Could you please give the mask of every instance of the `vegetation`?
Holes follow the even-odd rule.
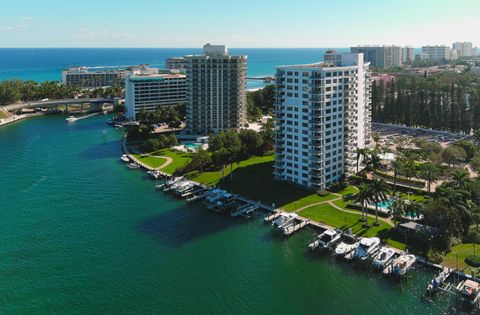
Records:
[[[161,166],[167,161],[165,158],[161,157],[147,155],[137,154],[133,154],[134,157],[141,162],[146,164],[151,167],[155,168],[159,168]]]
[[[373,83],[372,88],[372,119],[377,122],[401,124],[408,126],[422,127],[455,132],[469,133],[473,130],[480,129],[480,87],[472,87],[471,83],[479,80],[473,76],[464,74],[457,75],[446,76],[438,75],[426,78],[412,77],[404,77],[389,81],[386,85]],[[467,107],[466,94],[471,95],[470,102],[471,107]]]
[[[67,86],[55,81],[45,81],[40,83],[33,81],[11,80],[0,81],[0,105],[5,105],[15,103],[21,101],[35,101],[47,98],[57,99],[72,98],[77,96],[88,97],[103,97],[107,98],[118,97],[123,97],[123,86],[114,86],[106,88],[99,88],[88,90],[81,90],[73,86]]]
[[[258,91],[247,92],[247,116],[249,121],[255,121],[259,119],[263,115],[272,115],[274,108],[274,101],[275,89],[274,85],[268,85],[262,89],[256,90]]]
[[[442,264],[448,267],[453,268],[457,268],[457,256],[458,258],[458,266],[460,270],[464,270],[466,268],[470,265],[471,266],[475,265],[478,261],[478,252],[476,252],[474,257],[474,244],[468,243],[460,244],[452,247],[450,252],[446,254],[443,259]],[[469,257],[473,258],[475,259],[466,259]],[[480,248],[476,248],[478,251]]]
[[[334,199],[339,197],[336,196],[332,194],[328,194],[324,196],[322,196],[319,194],[312,194],[310,195],[290,203],[283,206],[282,207],[283,210],[288,211],[290,212],[295,211],[306,206]]]
[[[192,158],[192,154],[170,149],[165,149],[157,151],[151,153],[151,155],[160,156],[170,157],[172,159],[172,163],[163,168],[162,167],[162,171],[168,174],[174,174],[177,169],[183,167],[188,164],[191,160]]]

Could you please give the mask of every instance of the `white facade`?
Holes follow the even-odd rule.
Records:
[[[444,45],[438,46],[423,46],[422,49],[422,53],[428,55],[428,59],[433,61],[437,61],[450,60],[451,56],[451,51],[449,47],[447,46],[442,46]]]
[[[474,56],[474,51],[473,44],[470,42],[454,42],[452,46],[453,49],[456,50],[458,57],[470,57]]]
[[[218,132],[229,129],[239,129],[245,125],[247,112],[246,101],[246,78],[247,56],[232,56],[228,54],[227,46],[221,45],[215,45],[205,44],[203,55],[197,55],[185,56],[187,67],[187,132],[191,134],[200,135]]]
[[[274,175],[279,180],[290,182],[311,188],[323,190],[346,174],[354,174],[356,167],[356,149],[369,146],[371,134],[371,101],[369,75],[369,63],[364,63],[363,54],[338,54],[331,50],[324,56],[325,63],[284,66],[277,67],[276,80],[275,124],[276,128],[276,150]]]
[[[125,79],[125,94],[126,116],[130,120],[136,120],[136,116],[143,108],[148,112],[154,112],[158,106],[173,106],[186,101],[186,75],[182,74],[148,74],[138,73],[136,74],[129,74]]]
[[[371,66],[380,68],[401,67],[403,64],[413,62],[414,58],[413,53],[413,48],[408,46],[404,47],[398,46],[381,46],[375,45],[373,46],[359,46],[350,48],[351,53],[363,53],[365,62],[370,62]]]

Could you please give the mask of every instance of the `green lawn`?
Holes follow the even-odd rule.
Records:
[[[332,194],[331,193],[326,196],[319,196],[319,195],[315,193],[290,203],[283,206],[282,207],[283,210],[290,212],[295,211],[298,209],[308,205],[317,203],[334,199],[339,197]]]
[[[270,156],[256,157],[256,156],[240,162],[239,164],[235,164],[226,166],[224,171],[225,181],[230,180],[229,176],[233,170],[232,178],[236,180],[235,172],[239,169],[245,168],[249,166],[265,163],[273,161],[273,155],[268,155]],[[219,184],[222,178],[222,170],[213,171],[205,172],[201,173],[192,178],[195,181],[209,185],[215,185]]]
[[[131,154],[140,161],[150,166],[150,167],[157,168],[164,164],[166,160],[165,158],[150,156],[145,156],[137,154]]]
[[[452,247],[450,252],[443,258],[442,264],[448,267],[453,268],[457,268],[457,254],[458,256],[458,266],[460,270],[464,269],[469,266],[465,262],[465,258],[469,256],[469,255],[473,255],[473,247],[472,243],[468,243],[464,244],[460,244]],[[475,254],[480,256],[480,246],[476,243],[475,250]],[[478,268],[474,268],[475,270]],[[469,274],[469,267],[468,272]]]
[[[299,212],[299,215],[317,221],[322,222],[333,227],[343,229],[351,228],[353,233],[358,236],[367,237],[377,236],[387,243],[391,246],[401,249],[405,249],[405,244],[402,243],[391,238],[392,232],[392,227],[383,221],[379,221],[380,225],[377,227],[373,226],[369,228],[362,228],[363,222],[358,221],[361,217],[360,215],[344,212],[339,210],[328,204],[320,204],[322,205],[313,206]],[[370,223],[373,223],[374,218],[369,218]]]
[[[187,153],[175,150],[167,149],[163,149],[151,153],[149,154],[160,156],[165,156],[173,158],[173,162],[168,165],[164,168],[163,167],[162,171],[169,174],[173,174],[177,168],[182,167],[188,164],[191,160],[192,155],[189,153]]]
[[[343,196],[352,195],[350,194],[355,194],[359,191],[357,187],[353,186],[349,185],[351,186],[348,186],[343,190],[337,193]]]
[[[312,192],[302,187],[275,180],[273,174],[273,156],[267,156],[263,157],[254,157],[241,163],[239,167],[235,167],[232,176],[226,176],[224,180],[218,181],[222,171],[216,172],[208,172],[197,177],[196,180],[200,179],[203,183],[213,184],[218,183],[219,186],[232,192],[236,193],[253,200],[262,202],[269,205],[274,203],[276,207],[282,207],[292,202],[303,198],[313,194]],[[228,167],[226,173],[230,171]]]
[[[400,194],[401,198],[405,199],[406,200],[414,200],[419,202],[423,202],[425,199],[424,195],[420,195],[412,193],[408,194],[404,192],[401,192]]]

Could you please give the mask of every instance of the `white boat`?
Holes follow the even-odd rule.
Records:
[[[121,160],[125,162],[130,162],[130,160],[126,154],[124,154],[121,156]]]
[[[66,118],[66,121],[70,123],[70,122],[74,122],[78,120],[79,119],[74,116],[68,116],[70,117]]]
[[[281,215],[274,220],[272,224],[274,228],[279,229],[283,229],[294,224],[295,224],[295,220],[298,216],[297,214],[293,213],[282,213]]]
[[[127,166],[132,169],[137,169],[141,167],[137,164],[135,163],[131,163]]]
[[[382,269],[382,270],[393,260],[395,255],[395,251],[391,248],[385,246],[380,249],[373,262],[373,265],[375,268]]]
[[[373,237],[371,238],[361,238],[360,242],[355,251],[355,257],[360,259],[364,261],[365,260],[366,260],[370,257],[377,252],[378,248],[379,248],[380,240],[378,237]]]
[[[341,257],[345,257],[345,259],[349,260],[353,258],[354,256],[355,250],[359,244],[359,243],[358,239],[351,235],[345,235],[343,238],[342,242],[336,246],[335,251],[335,255]]]
[[[341,237],[341,233],[340,232],[333,229],[330,229],[326,230],[318,236],[316,240],[310,244],[309,245],[310,250],[314,250],[317,248],[324,249],[329,248],[339,241]]]
[[[188,184],[188,182],[183,179],[181,180],[179,180],[170,185],[165,187],[164,190],[164,191],[175,190],[184,186]]]
[[[416,258],[414,255],[408,254],[404,254],[393,260],[392,265],[392,272],[397,275],[401,276],[405,275],[412,265],[416,262]]]
[[[458,298],[460,302],[464,303],[468,305],[472,306],[478,303],[478,301],[480,293],[480,287],[479,283],[469,279],[462,281],[457,287]]]
[[[188,190],[193,188],[194,187],[194,183],[190,182],[185,182],[185,184],[180,186],[176,188],[175,193],[178,195],[180,195]]]

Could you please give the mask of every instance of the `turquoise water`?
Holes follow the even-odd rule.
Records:
[[[195,143],[183,143],[183,145],[186,145],[184,146],[190,149],[196,149],[201,146],[201,144]]]
[[[154,189],[154,184],[142,171],[129,169],[119,160],[121,132],[105,125],[106,116],[98,116],[68,124],[61,115],[31,119],[0,128],[0,185],[2,194],[0,208],[0,314],[297,314],[427,314],[456,313],[446,305],[445,296],[432,303],[422,301],[421,295],[432,275],[431,271],[413,270],[408,281],[398,282],[361,267],[339,261],[327,256],[308,252],[307,245],[312,238],[312,231],[304,231],[286,239],[276,237],[260,218],[252,221],[236,220],[210,212],[199,205],[189,205]]]
[[[378,207],[384,209],[386,211],[391,211],[393,204],[393,199],[388,199],[377,203]]]

